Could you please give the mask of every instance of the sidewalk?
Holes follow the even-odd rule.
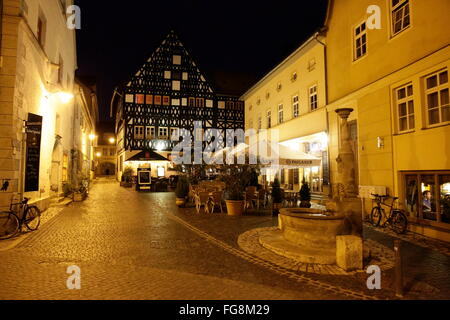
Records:
[[[41,219],[39,228],[48,223],[50,221],[58,215],[63,210],[74,201],[70,199],[62,199],[62,201],[58,201],[57,199],[50,203],[50,205],[48,209],[41,213]],[[9,250],[14,248],[32,234],[32,232],[29,232],[26,228],[26,226],[22,226],[22,232],[21,232],[13,238],[5,240],[0,240],[0,252]],[[38,228],[38,230],[34,232],[39,232]]]

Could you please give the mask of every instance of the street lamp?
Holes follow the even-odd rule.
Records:
[[[116,140],[114,140],[116,139],[112,137],[110,138],[109,139],[109,143],[114,144]]]
[[[96,135],[94,134],[90,134],[89,137],[90,140],[93,141],[96,139]]]
[[[102,154],[99,152],[97,152],[96,155],[97,157],[101,157]]]

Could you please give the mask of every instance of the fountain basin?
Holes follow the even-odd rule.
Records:
[[[282,232],[284,239],[297,245],[313,249],[336,249],[336,236],[342,234],[344,230],[344,216],[340,215],[336,216],[330,215],[325,211],[316,209],[292,208],[280,209],[279,220],[279,226]]]

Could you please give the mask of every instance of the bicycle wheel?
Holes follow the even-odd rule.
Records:
[[[407,219],[404,213],[400,211],[395,211],[391,214],[393,215],[390,222],[390,227],[391,225],[392,230],[398,234],[402,234],[406,232],[407,228]]]
[[[37,230],[40,224],[40,216],[41,214],[39,209],[35,206],[30,206],[26,209],[25,214],[25,220],[24,222],[27,227],[30,231],[34,231]]]
[[[382,210],[378,207],[373,207],[370,216],[370,222],[373,226],[378,227],[380,223],[382,214],[381,211]]]
[[[3,240],[8,239],[13,237],[18,233],[19,229],[19,221],[17,217],[11,212],[1,212],[0,215],[0,240]]]

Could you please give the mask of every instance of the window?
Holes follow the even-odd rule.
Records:
[[[219,101],[218,104],[218,108],[221,109],[225,109],[225,102],[223,101]]]
[[[173,80],[172,83],[172,90],[177,91],[181,90],[180,89],[180,81],[176,80]]]
[[[45,44],[46,32],[46,26],[47,24],[46,19],[43,13],[40,13],[38,18],[37,33],[37,38],[39,43],[43,48]]]
[[[188,80],[188,73],[187,72],[183,72],[182,75],[182,80],[186,80],[184,81]]]
[[[181,101],[182,106],[187,106],[188,105],[188,101],[187,98],[182,98]]]
[[[146,95],[146,104],[148,105],[152,105],[153,103],[153,95]]]
[[[195,107],[195,98],[191,97],[189,99],[189,107]]]
[[[144,94],[136,94],[135,96],[136,100],[136,104],[144,104]]]
[[[154,97],[154,104],[157,105],[161,105],[161,97],[162,96],[156,95]]]
[[[172,79],[175,80],[181,80],[181,73],[178,71],[173,71],[172,74]]]
[[[267,117],[266,115],[267,123],[267,128],[271,128],[271,111],[269,111],[271,110],[267,111]]]
[[[410,26],[410,15],[409,0],[391,0],[391,6],[392,28],[392,32],[393,36],[399,33],[405,29]]]
[[[134,129],[134,139],[139,140],[145,139],[144,138],[144,127],[142,126],[135,126]]]
[[[64,63],[63,59],[60,54],[59,56],[59,60],[58,77],[58,83],[62,85],[64,73]]]
[[[171,71],[165,71],[164,74],[164,78],[167,79],[171,79]]]
[[[316,110],[318,106],[317,95],[317,87],[316,85],[309,88],[309,97],[310,107],[310,111],[312,111]]]
[[[180,99],[172,99],[171,104],[173,106],[179,106],[180,104]]]
[[[176,65],[181,65],[181,56],[179,55],[173,55],[173,64]]]
[[[206,107],[211,108],[213,107],[213,101],[208,99],[206,101]]]
[[[367,37],[366,22],[364,22],[355,28],[354,37],[354,60],[356,60],[360,58],[366,54],[367,50]]]
[[[262,118],[260,115],[258,118],[258,128],[256,129],[261,130],[262,128]]]
[[[298,95],[294,95],[292,99],[292,103],[293,117],[295,118],[299,116],[299,99]]]
[[[179,129],[177,128],[171,128],[170,131],[170,139],[176,141],[180,140],[179,139]]]
[[[128,103],[133,103],[134,101],[134,95],[132,94],[126,94],[125,98],[125,102]]]
[[[450,223],[450,172],[446,171],[432,171],[428,172],[407,172],[403,173],[404,181],[404,202],[406,210],[410,217],[414,217],[420,220],[429,220],[444,223]]]
[[[308,68],[307,68],[309,72],[313,71],[315,69],[316,65],[316,61],[314,58],[312,59],[308,62]]]
[[[415,128],[414,106],[413,93],[413,87],[411,83],[407,85],[402,87],[396,90],[397,107],[398,119],[398,128],[399,132],[411,130]]]
[[[284,123],[282,122],[284,121],[283,114],[283,106],[284,105],[280,104],[278,106],[278,124]]]
[[[165,168],[160,166],[161,167],[157,167],[157,171],[158,177],[165,177]]]
[[[166,127],[159,127],[159,130],[158,135],[160,139],[167,139],[168,137],[168,128]]]
[[[202,98],[196,98],[196,106],[199,107],[203,108],[204,106],[204,99]]]
[[[155,137],[155,127],[147,126],[146,129],[146,139],[149,140],[154,139]]]
[[[234,109],[234,102],[232,101],[227,101],[226,103],[226,107],[229,111],[230,110]]]
[[[110,151],[109,155],[112,156],[116,155],[115,154],[115,149],[114,148],[110,148],[110,150],[108,151]]]
[[[165,106],[169,106],[170,104],[170,97],[168,96],[163,96],[163,105]]]
[[[293,72],[291,76],[291,82],[295,82],[297,79],[297,73],[295,72]]]
[[[449,71],[444,70],[435,73],[425,78],[425,97],[427,107],[426,108],[428,116],[428,124],[433,125],[450,121],[449,100],[448,72]]]

